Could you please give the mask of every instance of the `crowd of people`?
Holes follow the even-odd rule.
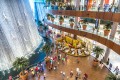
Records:
[[[51,57],[49,56],[45,58],[46,67],[48,70],[49,71],[57,71],[59,68],[59,64],[62,63],[62,65],[67,65],[68,55],[67,56],[64,52],[63,55],[61,52],[57,51],[57,55],[55,55]],[[66,72],[62,71],[60,72],[62,80],[65,80],[65,78],[68,80],[74,76],[75,78],[75,80],[81,79],[82,78],[83,80],[87,80],[88,78],[87,72],[86,74],[85,72],[83,78],[82,76],[81,78],[81,73],[82,73],[79,68],[76,68],[76,72],[74,73],[72,69],[71,70],[69,75],[66,75]],[[79,58],[77,58],[76,61],[77,65],[79,62]]]
[[[67,65],[68,60],[69,56],[67,54],[63,53],[57,49],[54,49],[56,50],[52,52],[55,53],[50,56],[46,56],[45,59],[45,60],[46,61],[37,63],[37,65],[31,68],[27,68],[25,71],[25,73],[26,73],[30,74],[28,76],[28,80],[30,80],[37,77],[38,79],[42,77],[40,76],[42,76],[44,80],[46,80],[47,76],[47,75],[45,70],[50,71],[59,71],[58,68],[59,70],[59,65]],[[75,80],[79,80],[80,79],[84,80],[88,80],[89,76],[88,78],[89,75],[86,73],[82,73],[82,72],[78,67],[77,65],[76,67],[76,71],[75,73],[71,67],[71,70],[69,71],[69,75],[68,73],[67,75],[65,71],[61,71],[59,72],[61,75],[61,79],[63,80],[67,80],[65,79],[69,80],[74,77]],[[116,75],[118,75],[120,71],[119,70],[118,66],[114,69],[113,73],[114,71]],[[100,61],[99,66],[99,67],[101,70],[104,66],[103,61]],[[112,65],[113,64],[109,63],[109,59],[108,58],[107,64],[109,65],[109,69],[111,70],[112,66]],[[78,58],[80,57],[76,58],[76,64],[79,64],[80,62],[80,58]],[[12,80],[12,76],[8,77],[11,78],[8,80]]]
[[[45,57],[45,61],[44,62],[40,62],[36,64],[37,65],[31,68],[27,68],[24,72],[29,75],[28,76],[27,80],[35,79],[38,78],[36,79],[41,79],[42,76],[42,80],[46,80],[47,76],[46,69],[48,72],[53,71],[59,71],[58,68],[59,70],[59,65],[64,65],[62,66],[67,65],[68,57],[69,56],[65,54],[60,52],[61,51],[57,51],[54,53],[58,53],[57,54],[50,56]],[[86,73],[85,72],[82,77],[81,74],[82,76],[82,71],[78,68],[76,68],[76,72],[73,72],[73,70],[71,67],[71,71],[68,72],[70,72],[68,76],[68,73],[67,75],[65,71],[61,71],[59,72],[61,75],[61,79],[63,80],[67,80],[65,79],[69,80],[74,77],[75,79],[76,80],[80,79],[85,80],[89,79],[88,78],[88,74]],[[76,64],[79,64],[79,58],[76,59]],[[11,75],[9,79],[9,80],[13,80],[11,78]]]
[[[110,12],[118,12],[118,5],[114,4],[115,5],[111,4],[109,4],[99,5],[101,4],[97,5],[93,4],[91,7],[91,8],[88,9],[88,6],[86,5],[79,5],[79,10],[86,11],[86,10],[90,10],[90,11],[95,9],[96,7],[97,9],[96,10],[99,12],[99,11]],[[51,4],[51,9],[58,10],[76,10],[76,6],[71,4],[72,5],[68,4],[64,4],[63,6],[63,3],[59,3],[61,4]]]

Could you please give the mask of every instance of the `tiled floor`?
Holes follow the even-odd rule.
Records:
[[[81,79],[78,80],[82,80],[83,74],[86,73],[88,74],[88,80],[104,80],[106,75],[110,72],[109,71],[106,67],[103,67],[103,69],[100,69],[98,66],[97,68],[92,66],[93,57],[92,56],[84,57],[77,57],[69,56],[68,54],[68,59],[66,63],[64,65],[61,60],[59,65],[57,65],[58,67],[59,68],[55,71],[56,70],[48,71],[46,68],[45,72],[46,76],[46,80],[63,80],[62,78],[61,71],[66,73],[65,78],[64,80],[75,80],[76,68],[79,68],[81,71],[82,72]],[[37,77],[33,79],[28,79],[31,80],[44,80],[43,75],[43,73],[39,79]],[[70,71],[72,70],[74,74],[72,78],[70,78]],[[78,63],[77,64],[76,59],[79,58],[80,63]],[[65,54],[63,53],[62,53],[63,55],[62,56]],[[69,79],[66,78],[69,77]]]

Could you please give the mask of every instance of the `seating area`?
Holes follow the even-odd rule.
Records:
[[[89,50],[87,46],[88,44],[82,40],[77,40],[79,39],[76,40],[71,37],[67,35],[66,35],[64,36],[63,36],[57,39],[56,42],[58,50],[60,50],[69,55],[76,56],[89,56],[90,54],[90,48]]]

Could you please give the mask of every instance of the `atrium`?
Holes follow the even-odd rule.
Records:
[[[0,0],[0,58],[0,80],[120,80],[120,0]]]

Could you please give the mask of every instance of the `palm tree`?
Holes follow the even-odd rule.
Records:
[[[115,75],[112,73],[111,73],[107,75],[105,79],[106,80],[120,80],[120,78],[117,78],[116,75]]]
[[[29,62],[29,60],[28,59],[24,57],[19,57],[21,58],[17,58],[13,63],[13,67],[17,70],[21,70],[24,75],[24,69],[28,66]]]
[[[95,46],[93,49],[94,54],[96,55],[96,59],[98,59],[100,55],[102,55],[104,51],[105,50],[99,47],[100,46]]]
[[[47,43],[43,46],[42,50],[46,53],[47,57],[51,51],[51,43]]]

